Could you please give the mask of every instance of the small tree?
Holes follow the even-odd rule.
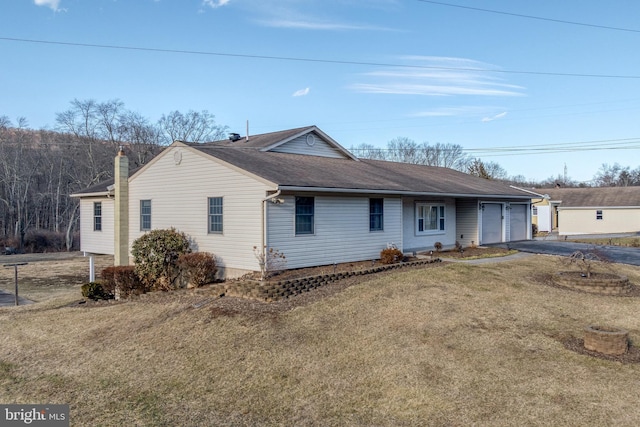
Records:
[[[286,265],[286,256],[277,249],[264,247],[260,249],[256,246],[253,247],[254,255],[259,263],[261,275],[260,280],[264,281],[272,275],[284,269]]]
[[[134,241],[132,249],[135,265],[135,270],[143,283],[149,288],[154,288],[162,290],[170,290],[175,288],[175,282],[179,274],[177,263],[179,256],[191,252],[189,240],[184,233],[172,229],[159,229],[150,231]]]
[[[603,254],[598,251],[595,248],[590,251],[583,252],[581,251],[576,251],[571,254],[568,259],[569,264],[576,264],[580,269],[585,277],[591,278],[593,266],[593,262],[609,262],[609,259]]]

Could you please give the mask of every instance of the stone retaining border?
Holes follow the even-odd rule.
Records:
[[[631,283],[629,281],[628,277],[623,276],[600,278],[576,278],[576,272],[559,272],[556,277],[558,284],[572,289],[581,290],[590,293],[605,295],[623,295],[629,293],[632,289]]]
[[[228,283],[225,287],[225,295],[250,299],[254,299],[268,302],[272,302],[291,297],[340,280],[355,276],[365,275],[407,267],[418,266],[441,262],[439,258],[431,260],[420,260],[416,261],[378,266],[363,270],[343,272],[293,279],[284,280],[262,283],[258,281],[248,281]]]

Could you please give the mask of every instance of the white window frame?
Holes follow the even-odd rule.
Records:
[[[296,196],[294,206],[294,234],[297,236],[307,236],[315,234],[315,196]],[[311,199],[311,213],[306,213],[302,214],[298,213],[298,202],[302,199]],[[298,223],[299,219],[303,218],[310,218],[310,225],[311,229],[306,231],[302,230],[302,223]]]
[[[224,228],[224,198],[220,196],[215,197],[209,197],[207,205],[208,213],[208,234],[223,234]],[[212,207],[219,207],[217,206],[212,206],[212,203],[215,199],[220,201],[219,209],[220,207],[220,213],[212,213]],[[219,217],[220,230],[212,230],[212,219],[217,218]]]
[[[102,203],[101,201],[99,202],[94,202],[93,205],[93,231],[98,231],[98,232],[102,231]]]
[[[140,200],[140,231],[150,231],[152,226],[152,203],[151,199],[142,199],[144,200]],[[143,210],[145,202],[148,202],[149,213],[143,213]],[[148,223],[148,227],[145,227],[144,220],[147,215],[149,220]]]
[[[384,231],[384,198],[369,198],[369,232],[380,232]],[[381,202],[381,212],[372,212],[373,204],[374,200]],[[379,227],[372,227],[372,224],[376,222],[372,219],[380,217]]]
[[[425,235],[446,234],[446,205],[443,203],[417,202],[415,205],[415,231],[416,235]],[[436,224],[436,229],[427,229],[424,227],[426,224],[426,219],[423,214],[427,211],[433,210],[431,209],[435,208],[437,213]],[[420,230],[421,219],[422,220],[423,230]]]

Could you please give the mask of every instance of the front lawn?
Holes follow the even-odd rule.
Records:
[[[592,324],[617,326],[629,330],[632,342],[640,343],[640,298],[598,296],[545,285],[549,273],[568,268],[557,257],[532,256],[523,259],[478,265],[451,263],[435,267],[361,276],[346,286],[337,284],[334,292],[317,288],[299,299],[269,304],[232,298],[198,302],[198,295],[186,299],[184,292],[120,303],[68,306],[68,296],[50,299],[47,303],[0,309],[3,331],[0,349],[0,401],[6,403],[70,403],[72,425],[139,426],[252,425],[340,426],[465,425],[511,426],[516,425],[637,425],[640,420],[637,398],[640,364],[614,362],[579,354],[565,348],[562,341],[570,337],[582,338],[583,327]],[[640,267],[616,265],[618,272],[640,285]],[[326,292],[325,298],[304,298],[314,292]]]

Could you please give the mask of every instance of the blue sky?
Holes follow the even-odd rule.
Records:
[[[407,137],[419,142],[460,144],[474,156],[501,164],[509,174],[540,180],[563,173],[565,164],[570,178],[589,181],[603,163],[640,167],[640,54],[640,2],[633,0],[594,1],[590,0],[455,0],[438,2],[409,0],[2,0],[0,7],[0,115],[27,117],[31,128],[55,128],[55,113],[66,110],[73,99],[122,100],[126,107],[155,121],[168,111],[209,110],[219,123],[244,134],[247,119],[252,134],[315,124],[347,148],[365,143],[384,148],[391,138]]]

